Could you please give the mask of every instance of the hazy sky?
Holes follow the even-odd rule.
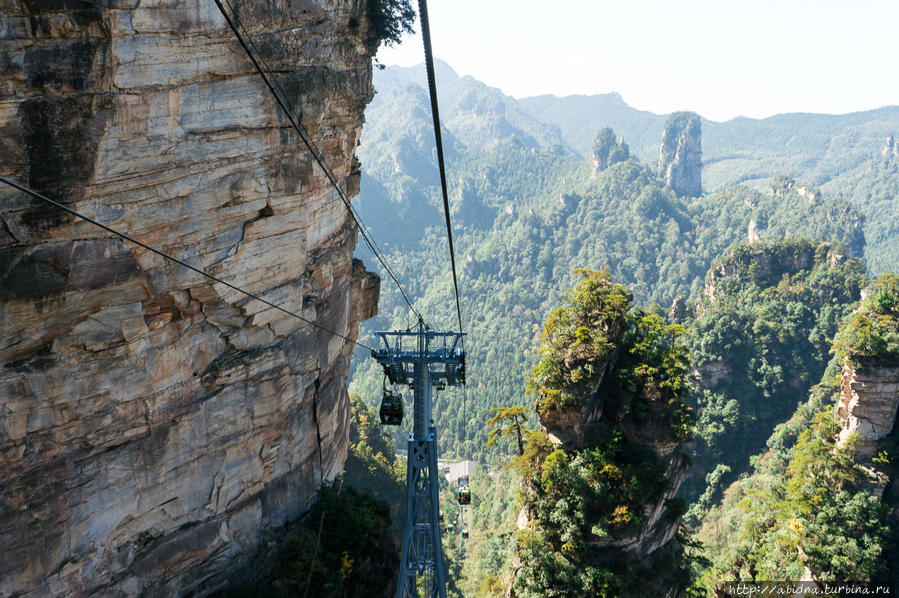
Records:
[[[617,92],[633,107],[660,113],[690,109],[716,121],[741,115],[759,118],[788,111],[844,113],[899,103],[899,1],[895,0],[536,0],[431,0],[428,4],[434,53],[463,75],[468,74],[517,98],[547,93],[559,95]],[[417,23],[415,36],[406,38],[400,46],[379,52],[382,63],[409,65],[424,61]]]

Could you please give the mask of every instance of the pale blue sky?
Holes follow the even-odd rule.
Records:
[[[660,113],[690,109],[716,121],[741,115],[759,118],[788,111],[844,113],[899,103],[899,0],[616,0],[432,0],[428,3],[435,56],[446,61],[461,74],[468,74],[515,97],[552,93],[558,95],[618,92],[633,107]],[[406,38],[399,47],[379,52],[382,63],[407,65],[423,62],[417,24],[415,37]]]

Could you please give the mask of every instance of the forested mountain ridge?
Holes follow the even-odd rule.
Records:
[[[475,221],[486,227],[492,223],[491,211],[507,202],[530,207],[535,195],[566,191],[560,181],[573,177],[572,165],[578,162],[574,153],[589,160],[595,135],[602,127],[610,127],[629,144],[632,156],[654,166],[659,156],[659,143],[667,117],[631,108],[616,94],[589,96],[513,98],[470,77],[460,77],[447,65],[437,60],[437,74],[451,186],[471,204],[455,210],[468,225]],[[869,243],[866,255],[875,273],[899,268],[894,222],[899,222],[899,184],[894,167],[883,168],[881,154],[886,141],[899,132],[899,107],[888,107],[844,115],[786,114],[759,120],[739,117],[722,123],[702,120],[703,189],[721,193],[739,182],[765,193],[779,176],[794,178],[797,188],[820,186],[829,197],[846,197],[866,218],[864,224]],[[405,68],[392,66],[374,74],[374,82],[378,92],[367,113],[367,122],[359,154],[364,166],[360,211],[374,222],[388,214],[401,218],[382,228],[389,242],[397,236],[419,239],[422,226],[439,224],[439,190],[423,66]],[[491,209],[484,212],[478,202],[469,201],[474,194]],[[550,177],[546,180],[534,180],[535,174]],[[518,177],[532,177],[520,183]]]
[[[705,543],[712,562],[701,581],[711,593],[719,579],[808,579],[826,581],[878,579],[898,583],[896,536],[899,520],[899,498],[896,475],[897,443],[896,409],[899,397],[894,393],[899,377],[899,280],[893,273],[881,276],[867,291],[850,318],[844,321],[835,340],[835,354],[822,378],[788,421],[776,427],[767,444],[767,450],[753,459],[753,474],[741,478],[726,491],[724,501],[705,518],[697,536]]]
[[[456,252],[460,259],[460,287],[472,337],[485,340],[470,345],[469,402],[481,418],[488,408],[515,404],[524,393],[524,379],[534,361],[533,346],[540,324],[566,288],[574,284],[573,268],[608,268],[614,280],[627,284],[639,303],[669,306],[679,297],[699,297],[710,265],[731,245],[757,239],[777,239],[797,235],[840,242],[849,256],[860,257],[865,247],[861,215],[843,200],[833,199],[786,178],[776,180],[767,194],[741,186],[695,198],[678,198],[650,168],[631,158],[593,174],[589,161],[573,161],[552,149],[527,148],[507,139],[486,148],[455,146],[454,180],[462,182],[452,188],[450,201],[457,224]],[[413,220],[392,208],[386,195],[368,196],[364,180],[360,210],[366,220],[385,223],[390,261],[419,300],[418,307],[436,325],[452,326],[445,306],[452,293],[443,229],[434,206],[432,225],[420,231],[420,243],[395,231],[413,227]],[[459,411],[441,421],[453,431],[440,435],[444,448],[471,458],[486,455],[481,431],[465,426]],[[423,220],[425,194],[436,200],[437,189],[424,173],[418,179],[394,168],[383,188],[415,189],[412,217]],[[367,330],[409,325],[400,296],[389,288],[384,290],[379,316],[366,325]],[[380,385],[379,369],[371,362],[361,361],[353,379],[354,389],[366,396],[375,396]],[[417,128],[406,137],[395,133],[398,144],[383,146],[376,164],[390,163],[393,152],[420,139]]]
[[[672,123],[660,116],[654,152],[645,152],[621,130],[602,127],[590,132],[596,143],[582,159],[553,138],[541,144],[540,128],[513,109],[516,101],[468,79],[449,95],[444,134],[448,142],[450,200],[469,361],[467,394],[438,393],[435,409],[441,454],[474,459],[494,469],[507,462],[515,444],[485,447],[490,409],[523,404],[531,413],[530,427],[552,428],[552,423],[529,409],[535,398],[525,383],[538,360],[542,323],[577,282],[574,269],[608,270],[608,279],[624,286],[644,315],[677,321],[691,361],[690,392],[681,399],[695,411],[695,438],[686,448],[694,460],[680,491],[691,525],[703,522],[731,482],[750,470],[773,430],[794,412],[823,374],[833,337],[867,285],[864,258],[871,250],[865,232],[870,225],[854,203],[808,183],[820,161],[803,158],[802,147],[817,140],[792,139],[797,152],[786,158],[764,140],[797,115],[775,121],[754,154],[744,156],[754,169],[764,159],[781,167],[748,185],[727,186],[715,191],[674,193],[657,167],[662,128]],[[369,114],[369,127],[360,152],[366,172],[359,209],[388,249],[388,257],[431,326],[455,328],[452,289],[426,93],[411,77],[414,69],[398,72],[387,68],[379,102]],[[536,500],[554,496],[540,464],[538,474],[499,472],[473,478],[475,498],[470,551],[462,566],[465,595],[495,596],[520,579],[519,590],[540,594],[540,581],[513,575],[512,564],[531,560],[531,573],[550,570],[571,582],[581,571],[561,561],[534,565],[545,544],[563,546],[572,537],[585,560],[573,553],[571,563],[588,563],[595,529],[616,510],[570,527],[543,526],[530,550],[510,541],[523,538],[516,522],[516,486],[530,483]],[[374,343],[370,330],[408,327],[410,314],[394,289],[386,288],[378,317],[367,324],[362,339]],[[595,483],[588,457],[557,435],[567,456],[559,456],[559,484]],[[357,359],[351,389],[369,401],[380,395],[381,371],[370,359]],[[885,184],[868,188],[861,166],[853,166],[854,198],[867,193],[889,214],[896,204],[879,194],[894,182],[887,157],[883,165]],[[801,428],[775,434],[785,454],[793,450]],[[707,181],[710,123],[702,121],[703,181]],[[604,458],[616,460],[614,449],[591,446],[584,450],[606,450]],[[560,516],[548,505],[544,520]],[[829,135],[826,125],[817,126],[817,135]],[[875,156],[883,142],[878,139],[869,155]],[[889,260],[884,241],[876,249]],[[802,157],[807,170],[792,167]]]

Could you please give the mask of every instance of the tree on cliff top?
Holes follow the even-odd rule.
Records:
[[[415,13],[409,0],[368,0],[367,4],[369,17],[374,35],[375,46],[382,41],[389,46],[400,43],[402,36],[413,32],[413,24],[415,20]]]

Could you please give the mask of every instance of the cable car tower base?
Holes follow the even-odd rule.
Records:
[[[465,354],[461,346],[462,333],[433,331],[426,328],[420,319],[416,330],[377,332],[385,348],[373,351],[371,356],[381,364],[391,383],[412,386],[414,401],[414,419],[413,432],[408,439],[407,466],[407,504],[396,598],[446,598],[446,577],[440,533],[436,431],[431,415],[433,386],[439,389],[465,383]],[[404,349],[404,342],[412,347]]]

